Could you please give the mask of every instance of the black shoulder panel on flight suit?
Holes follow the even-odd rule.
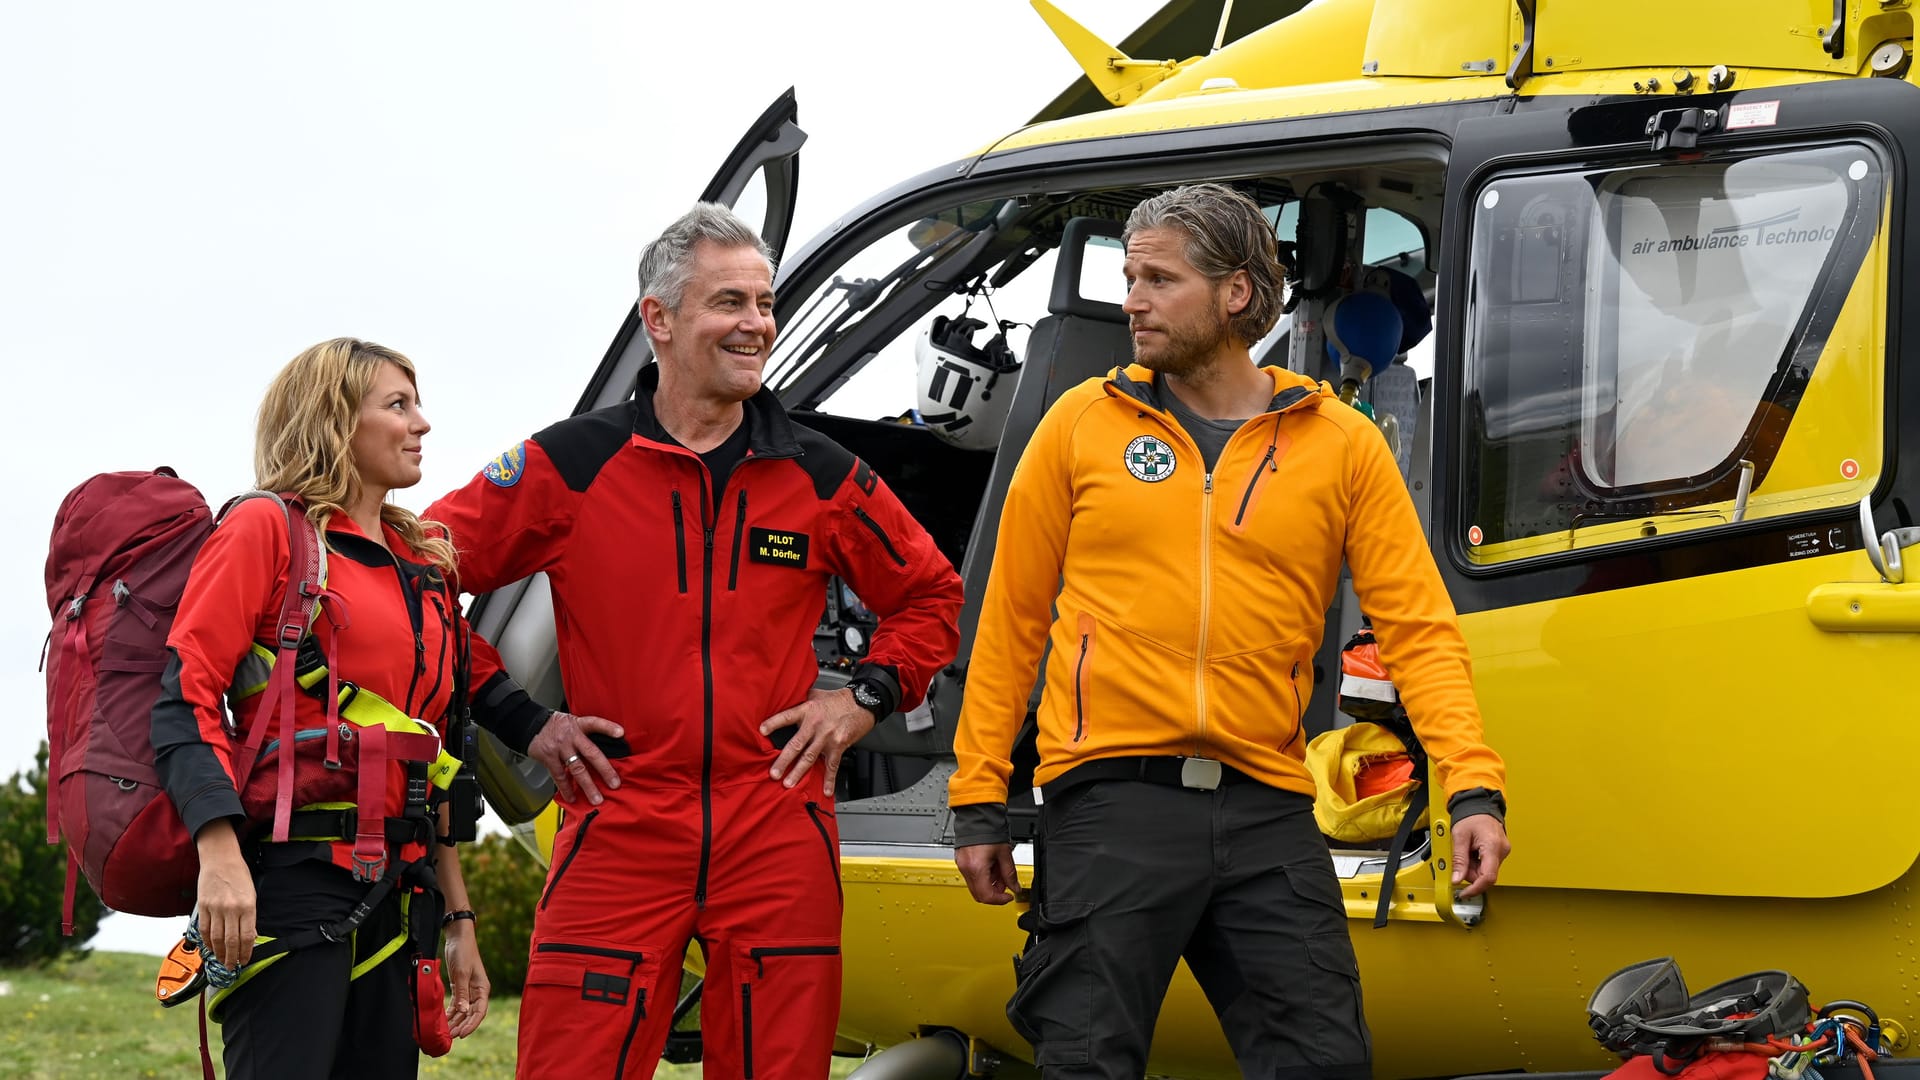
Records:
[[[797,462],[812,480],[817,497],[823,501],[830,501],[857,464],[864,471],[870,471],[856,456],[828,437],[804,427],[795,424],[793,430],[802,452]]]
[[[552,462],[569,489],[579,493],[587,490],[601,469],[630,440],[634,427],[634,406],[632,402],[625,402],[560,421],[536,434],[534,439]]]

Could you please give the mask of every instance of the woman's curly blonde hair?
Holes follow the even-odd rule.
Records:
[[[415,368],[404,355],[373,343],[345,337],[322,342],[300,353],[277,374],[267,391],[258,414],[254,459],[257,486],[266,491],[296,493],[305,504],[308,518],[322,531],[331,514],[344,513],[361,495],[361,479],[350,449],[362,404],[383,363],[397,366],[418,389]],[[443,528],[391,503],[384,503],[380,512],[382,521],[393,528],[414,551],[449,575],[454,569],[455,551]]]

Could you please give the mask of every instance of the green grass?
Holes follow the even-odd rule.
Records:
[[[198,1075],[197,1008],[191,1004],[163,1010],[151,995],[158,958],[135,954],[96,952],[79,959],[67,958],[45,968],[0,970],[0,1077],[70,1080],[84,1078],[181,1077]],[[505,998],[492,1001],[487,1019],[475,1035],[457,1042],[448,1057],[422,1060],[421,1076],[484,1080],[513,1077],[519,999]],[[700,1066],[661,1066],[655,1074],[661,1080],[694,1080],[700,1076]],[[836,1061],[832,1076],[845,1077],[858,1062]],[[219,1055],[217,1025],[210,1025],[216,1069]]]

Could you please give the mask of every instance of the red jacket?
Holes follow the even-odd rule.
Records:
[[[658,368],[649,366],[635,400],[559,422],[499,457],[464,487],[431,506],[429,516],[446,524],[459,551],[459,585],[482,593],[543,571],[552,583],[561,670],[570,709],[620,722],[634,758],[625,772],[657,787],[764,782],[777,751],[757,727],[765,718],[805,700],[818,672],[813,644],[830,574],[842,577],[881,620],[861,671],[890,686],[901,710],[918,705],[934,673],[956,653],[961,584],[948,561],[871,468],[828,438],[794,424],[766,389],[747,402],[748,453],[727,479],[716,507],[713,481],[699,456],[672,441],[652,411]]]
[[[268,695],[257,693],[234,706],[235,735],[226,729],[222,704],[239,666],[256,641],[272,642],[287,582],[290,543],[284,516],[272,500],[256,499],[240,503],[214,531],[197,556],[167,641],[172,654],[153,716],[153,743],[162,780],[191,833],[217,818],[244,816],[234,770],[234,756]],[[337,513],[327,522],[327,586],[346,614],[329,664],[337,674],[444,733],[453,689],[460,612],[451,589],[390,528],[384,531],[391,554],[367,537],[351,519]],[[473,638],[473,696],[501,703],[482,722],[512,728],[536,725],[547,713],[514,687],[485,643]],[[295,693],[297,728],[321,730],[327,725],[324,703],[313,694]],[[388,765],[388,813],[397,815],[404,801],[405,768],[396,760]],[[348,867],[349,840],[334,845],[335,862]],[[256,770],[271,770],[274,760],[264,753]],[[267,821],[249,822],[263,832]]]

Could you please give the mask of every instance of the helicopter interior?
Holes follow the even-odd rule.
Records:
[[[843,829],[851,839],[861,800],[899,804],[908,788],[928,797],[943,787],[967,660],[1010,474],[1041,415],[1067,388],[1131,361],[1120,236],[1132,207],[1169,186],[1136,185],[988,200],[921,217],[896,228],[845,261],[787,316],[767,369],[767,384],[785,400],[796,421],[828,435],[874,465],[961,573],[966,589],[960,658],[935,684],[919,715],[891,718],[859,745],[842,771]],[[1256,362],[1299,368],[1339,384],[1339,371],[1327,361],[1315,323],[1328,304],[1358,286],[1368,267],[1390,266],[1433,295],[1433,275],[1426,263],[1427,238],[1437,234],[1444,173],[1438,161],[1414,159],[1333,170],[1225,179],[1267,209],[1290,267],[1288,312],[1255,349]],[[960,440],[942,426],[924,369],[926,342],[943,320],[974,319],[978,338],[1000,337],[1019,363],[1017,370],[988,374],[975,382],[977,418],[1000,428],[988,441],[977,428]],[[834,582],[816,637],[822,685],[835,685],[858,661],[876,621],[843,584]],[[1328,680],[1338,672],[1338,648],[1360,619],[1350,588],[1331,613],[1314,675],[1320,688],[1308,709],[1309,736],[1340,724]],[[1010,811],[1017,838],[1032,827],[1031,772],[1037,760],[1031,714],[1016,752]],[[1402,464],[1424,515],[1424,451],[1417,414],[1402,422],[1410,444]],[[1412,357],[1424,402],[1430,343]]]

